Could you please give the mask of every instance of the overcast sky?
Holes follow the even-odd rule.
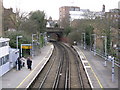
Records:
[[[28,12],[38,10],[45,11],[45,12],[47,16],[47,17],[52,16],[53,19],[58,19],[59,17],[59,7],[64,6],[78,6],[82,9],[90,9],[92,11],[100,11],[102,10],[102,6],[104,3],[106,7],[106,11],[110,11],[108,10],[111,9],[118,8],[118,3],[120,0],[3,0],[3,4],[5,8],[10,8],[10,7],[14,8],[14,12],[15,10],[15,8],[20,8],[21,12]]]

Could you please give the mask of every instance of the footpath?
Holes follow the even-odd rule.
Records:
[[[115,90],[115,87],[117,90],[118,86],[118,68],[115,64],[115,71],[114,82],[112,82],[112,63],[109,61],[107,61],[107,65],[105,68],[104,63],[105,60],[99,56],[96,55],[95,57],[94,54],[88,50],[84,50],[81,46],[77,45],[79,46],[73,46],[78,53],[81,59],[83,64],[84,64],[85,69],[87,72],[88,77],[93,88],[110,88],[107,90],[111,89],[109,90]]]
[[[26,88],[35,76],[44,66],[49,59],[52,54],[54,46],[52,44],[48,43],[48,45],[47,45],[42,48],[41,49],[41,53],[39,53],[39,55],[34,57],[32,60],[33,64],[32,65],[32,70],[28,70],[27,67],[26,63],[25,62],[25,67],[21,67],[23,68],[19,71],[16,70],[16,68],[14,68],[7,73],[1,77],[0,76],[0,80],[3,80],[1,81],[0,81],[2,84],[2,88]]]

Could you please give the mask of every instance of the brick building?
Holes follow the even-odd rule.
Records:
[[[70,25],[70,11],[80,11],[80,7],[74,6],[62,6],[64,7],[60,7],[59,10],[59,22],[61,28],[62,26],[62,28]]]
[[[107,19],[111,26],[117,28],[118,26],[117,27],[118,23],[118,20],[119,16],[118,11],[119,13],[120,9],[110,9],[109,12],[105,12],[105,18]]]

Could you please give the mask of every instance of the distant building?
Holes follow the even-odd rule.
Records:
[[[18,50],[10,48],[9,43],[10,39],[8,38],[0,38],[0,76],[4,75],[6,73],[15,66],[15,62],[17,59],[19,55],[19,54]]]
[[[120,19],[119,21],[120,16],[119,11],[120,13],[120,9],[110,9],[109,12],[105,12],[105,18],[107,21],[110,27],[108,28],[110,28],[111,38],[112,36],[111,40],[111,44],[113,45],[117,44],[116,45],[120,42],[118,41],[119,39],[119,30],[120,24],[119,23]]]
[[[103,10],[98,12],[92,11],[91,11],[88,9],[80,9],[80,7],[70,6],[64,6],[60,8],[59,9],[59,19],[60,27],[70,26],[72,21],[75,19],[94,19],[98,18],[102,19],[104,17],[105,11],[105,5],[103,5]]]
[[[112,24],[110,25],[114,27],[115,25],[117,27],[118,27],[118,23],[120,15],[119,17],[119,15],[120,9],[110,9],[109,12],[105,12],[105,18]],[[110,21],[111,21],[112,22],[110,22]],[[114,25],[114,26],[113,26],[113,25]]]
[[[69,17],[70,23],[70,26],[74,26],[72,25],[71,24],[73,24],[72,22],[74,21],[74,23],[76,22],[73,20],[76,20],[77,22],[77,19],[94,19],[98,18],[102,19],[104,16],[104,12],[101,11],[99,12],[90,11],[89,9],[80,9],[80,11],[70,11],[70,15],[69,13],[70,16]]]
[[[56,25],[58,25],[58,20],[52,20],[52,17],[49,17],[48,21],[47,19],[47,23],[46,27],[56,27]],[[57,27],[58,27],[59,26],[57,26]]]
[[[65,27],[70,25],[70,14],[69,16],[71,10],[72,11],[80,11],[80,7],[74,6],[62,6],[64,7],[60,7],[59,10],[59,21],[60,27]]]
[[[71,11],[69,12],[70,14],[69,13],[70,17],[70,21],[73,21],[75,19],[85,19],[85,13],[90,12],[89,9],[80,9],[80,11]]]

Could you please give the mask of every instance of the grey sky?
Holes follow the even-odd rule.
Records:
[[[100,11],[102,10],[102,6],[104,3],[106,7],[106,11],[108,11],[110,9],[118,8],[118,3],[120,0],[3,0],[3,4],[5,8],[10,8],[10,7],[14,8],[14,10],[15,12],[15,8],[20,8],[21,12],[28,12],[32,11],[39,10],[43,11],[44,10],[47,16],[47,17],[52,16],[53,19],[58,19],[59,17],[59,7],[64,6],[70,6],[70,5],[74,6],[78,6],[82,9],[90,9],[92,11]]]

